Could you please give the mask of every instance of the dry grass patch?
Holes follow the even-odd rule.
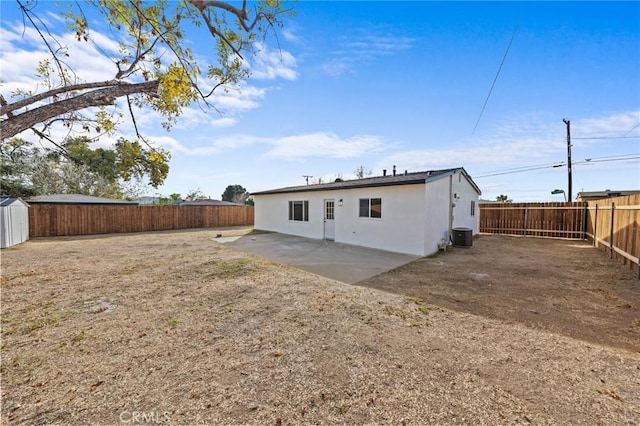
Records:
[[[157,423],[202,424],[391,423],[395,424],[456,423],[488,424],[633,423],[640,412],[640,358],[638,354],[586,343],[558,335],[435,307],[423,300],[342,284],[277,264],[216,243],[217,230],[156,233],[91,238],[35,240],[2,252],[2,423],[131,424],[133,412],[142,413]]]

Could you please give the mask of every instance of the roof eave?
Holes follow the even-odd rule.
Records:
[[[425,179],[415,179],[417,180],[395,182],[375,183],[364,183],[347,186],[325,187],[317,187],[309,186],[311,187],[284,188],[280,189],[256,192],[250,194],[251,196],[260,195],[266,195],[290,193],[310,192],[329,191],[347,190],[372,187],[380,187],[393,186],[408,185],[425,184]]]

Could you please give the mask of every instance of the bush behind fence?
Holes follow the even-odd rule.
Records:
[[[199,228],[207,228],[237,226],[252,226],[254,222],[254,206],[138,206],[116,205],[59,205],[31,204],[29,210],[29,229],[30,237],[44,237],[137,232]]]

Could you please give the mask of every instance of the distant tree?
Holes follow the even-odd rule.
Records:
[[[354,173],[358,179],[362,179],[366,177],[369,177],[373,175],[373,171],[361,165],[354,172]]]
[[[194,201],[198,199],[208,198],[207,197],[203,192],[202,192],[200,188],[196,188],[198,189],[193,189],[188,192],[185,198],[185,200],[190,201]]]
[[[245,188],[240,185],[237,184],[233,185],[228,185],[225,190],[221,196],[223,201],[231,202],[240,204],[244,204],[249,197],[249,194]]]
[[[122,139],[117,142],[114,149],[97,148],[93,150],[90,146],[91,141],[85,137],[65,139],[56,149],[34,147],[31,143],[18,138],[14,138],[0,145],[0,161],[3,173],[1,182],[2,192],[15,196],[27,196],[51,193],[70,193],[117,198],[132,194],[142,180],[146,179],[158,186],[168,174],[168,165],[160,152],[146,150],[137,142],[130,142]]]
[[[255,202],[253,197],[249,197],[245,202],[245,206],[246,205],[254,206],[255,204]]]
[[[4,195],[16,197],[22,196],[23,197],[37,195],[37,190],[34,188],[30,177],[34,167],[34,159],[30,152],[30,144],[18,138],[14,138],[5,143],[0,145],[0,192]]]
[[[173,193],[169,195],[169,197],[173,204],[174,204],[182,199],[181,194],[179,193]]]
[[[513,201],[507,197],[509,196],[507,195],[501,194],[496,197],[496,201],[504,203],[510,203]]]

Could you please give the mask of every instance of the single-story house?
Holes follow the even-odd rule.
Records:
[[[288,187],[252,193],[255,201],[255,229],[271,231],[317,239],[321,239],[403,253],[425,256],[437,251],[440,243],[451,241],[453,229],[458,228],[470,229],[473,236],[479,233],[479,217],[478,202],[481,191],[463,168],[396,174],[394,165],[393,174],[389,175],[384,171],[382,176],[343,181],[339,179],[331,183]]]
[[[94,205],[98,204],[117,205],[138,205],[139,203],[135,201],[129,201],[125,200],[91,196],[79,194],[48,194],[46,195],[41,195],[30,197],[27,201],[31,204],[57,204],[80,205]]]
[[[640,190],[612,190],[608,189],[603,191],[579,192],[578,191],[577,198],[578,201],[587,201],[604,199],[623,196],[631,195],[640,194]]]
[[[26,202],[19,198],[4,197],[0,197],[0,248],[4,248],[19,244],[29,239],[29,221],[28,210],[29,206]]]

